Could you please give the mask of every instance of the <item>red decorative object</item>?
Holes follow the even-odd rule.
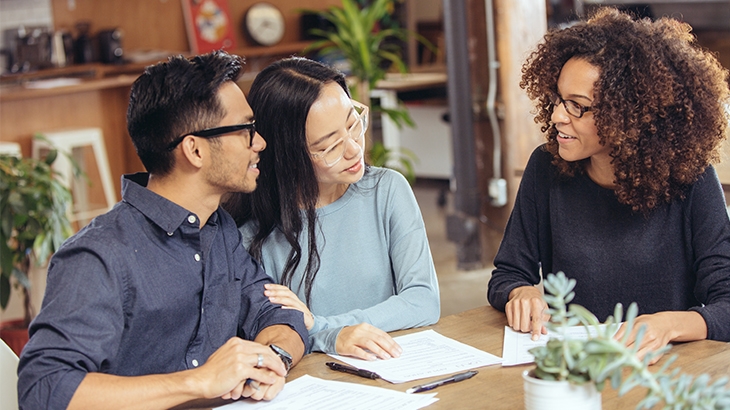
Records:
[[[29,340],[29,335],[27,327],[24,326],[24,322],[23,318],[18,320],[13,320],[0,323],[0,337],[19,357],[23,348]]]
[[[235,38],[227,0],[182,0],[184,14],[188,38],[192,54],[203,54],[215,50],[235,48]]]

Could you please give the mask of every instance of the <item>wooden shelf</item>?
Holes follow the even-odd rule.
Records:
[[[20,84],[5,85],[0,88],[0,101],[4,102],[55,96],[62,96],[70,94],[101,90],[115,88],[122,88],[129,87],[139,75],[133,75],[123,74],[112,77],[93,79],[86,79],[76,84],[67,85],[49,88],[40,88],[36,89],[28,88]]]
[[[262,46],[258,47],[252,46],[230,50],[228,51],[245,57],[251,57],[270,56],[292,54],[300,54],[305,48],[313,43],[313,41],[300,41],[298,42],[284,43],[268,47]]]

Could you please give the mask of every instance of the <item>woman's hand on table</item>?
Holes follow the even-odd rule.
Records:
[[[265,287],[264,295],[268,297],[270,302],[282,305],[283,309],[293,309],[301,311],[304,317],[304,322],[307,330],[311,330],[314,324],[314,319],[313,315],[306,305],[299,299],[295,293],[285,286],[276,284],[266,284]]]
[[[541,334],[547,334],[547,329],[544,324],[548,321],[550,316],[546,313],[547,305],[543,299],[542,294],[538,289],[533,286],[522,286],[514,289],[510,292],[508,301],[505,307],[505,312],[509,326],[516,331],[525,333],[529,332],[532,333],[532,340],[537,340]]]
[[[637,332],[643,326],[647,327],[637,352],[637,356],[641,361],[649,352],[658,350],[672,342],[685,342],[705,339],[707,335],[707,329],[705,321],[699,313],[692,311],[683,312],[679,311],[667,311],[638,316],[635,320],[633,329],[626,342],[627,347],[635,346]],[[624,322],[614,336],[615,340],[621,340],[626,332],[626,326]],[[664,355],[656,355],[648,364],[654,364]]]
[[[385,359],[396,358],[401,355],[402,349],[389,334],[367,323],[362,323],[357,325],[344,327],[338,335],[336,342],[336,352],[340,355],[350,356],[371,361],[378,358]]]

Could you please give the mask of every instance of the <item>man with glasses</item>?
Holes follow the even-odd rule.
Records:
[[[99,217],[64,244],[49,264],[47,291],[41,312],[30,327],[31,339],[20,357],[18,390],[20,408],[168,408],[184,404],[208,405],[207,399],[237,399],[241,397],[270,400],[282,389],[290,366],[302,358],[308,340],[301,313],[270,303],[262,292],[271,280],[245,250],[233,219],[218,206],[222,196],[229,192],[252,192],[257,186],[259,154],[267,144],[256,131],[253,112],[235,81],[241,76],[242,59],[221,51],[188,59],[178,56],[151,67],[133,84],[127,116],[129,134],[148,173],[123,176],[122,201],[106,214]]]

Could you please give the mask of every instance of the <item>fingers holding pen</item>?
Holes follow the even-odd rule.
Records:
[[[203,396],[209,398],[221,397],[225,399],[231,398],[235,399],[255,392],[247,390],[246,381],[250,379],[268,385],[276,385],[278,378],[283,380],[286,375],[286,369],[281,361],[268,346],[234,337],[230,339],[210,356],[204,364],[194,370],[198,385],[203,389]]]

